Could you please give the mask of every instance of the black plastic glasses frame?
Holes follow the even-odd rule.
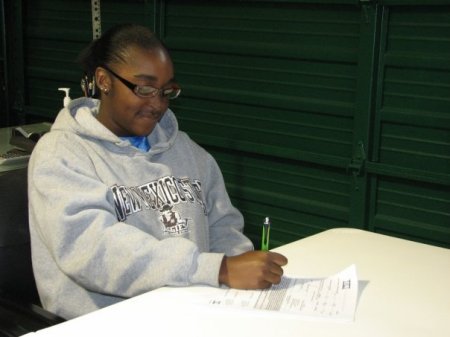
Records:
[[[112,74],[135,94],[139,97],[156,97],[158,94],[164,98],[173,99],[177,98],[182,90],[178,86],[174,86],[169,88],[163,88],[159,89],[149,85],[141,86],[133,83],[125,79],[116,73],[108,67],[106,65],[102,65],[102,67]],[[149,88],[154,89],[147,93],[143,94],[140,89],[142,88]]]

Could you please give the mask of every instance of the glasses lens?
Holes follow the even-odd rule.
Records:
[[[136,86],[135,88],[135,92],[138,96],[147,97],[155,97],[159,90],[151,86]]]
[[[173,87],[159,90],[151,86],[136,86],[134,91],[138,96],[143,97],[155,97],[161,90],[161,95],[163,98],[174,99],[178,97],[181,91],[182,90],[178,87]]]
[[[174,99],[178,97],[181,91],[181,89],[177,87],[173,87],[171,88],[163,89],[162,92],[162,96],[170,99]]]

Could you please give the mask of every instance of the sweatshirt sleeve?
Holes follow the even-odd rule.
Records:
[[[208,158],[208,177],[206,181],[205,195],[206,203],[208,206],[208,218],[210,226],[210,243],[212,252],[223,252],[228,256],[238,255],[247,251],[253,250],[253,243],[243,234],[244,224],[244,219],[242,215],[232,204],[227,192],[223,176],[217,163],[211,155],[207,154]]]
[[[121,297],[130,297],[165,285],[184,286],[196,283],[218,286],[218,274],[223,255],[218,249],[216,253],[200,253],[196,245],[188,239],[177,237],[159,240],[136,227],[123,222],[118,222],[113,206],[114,202],[108,188],[96,176],[95,168],[76,151],[72,152],[53,144],[43,138],[35,149],[29,163],[29,192],[30,220],[34,253],[38,253],[39,248],[52,258],[40,260],[50,266],[36,266],[35,271],[59,270],[80,286],[90,291]],[[65,151],[64,156],[58,155],[57,151]]]

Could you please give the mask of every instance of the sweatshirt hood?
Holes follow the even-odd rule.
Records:
[[[112,132],[96,119],[101,102],[97,99],[88,98],[82,97],[71,101],[69,105],[61,110],[55,120],[52,126],[52,131],[60,131],[72,133],[85,137],[103,141],[106,145],[124,148],[131,146],[129,141],[123,140]],[[151,152],[160,152],[164,151],[172,146],[178,133],[178,122],[173,112],[169,108],[148,137],[151,147]]]

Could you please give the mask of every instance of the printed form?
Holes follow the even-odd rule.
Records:
[[[270,310],[288,313],[296,314],[306,318],[342,321],[350,322],[354,320],[358,294],[358,282],[355,265],[351,265],[337,274],[327,278],[313,279],[292,278],[283,276],[281,283],[264,290],[246,290],[228,289],[216,297],[210,299],[209,304],[216,305],[231,306],[251,309]]]

